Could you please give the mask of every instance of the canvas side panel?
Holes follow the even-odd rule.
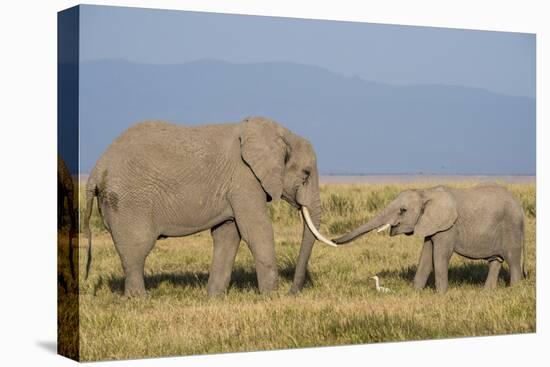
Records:
[[[57,274],[58,284],[57,288],[58,296],[58,353],[74,360],[79,360],[79,288],[78,284],[79,264],[78,258],[79,206],[78,164],[79,159],[79,11],[79,6],[58,12],[58,103],[57,107],[58,117],[58,127],[57,131],[58,145],[58,205],[57,209],[58,229],[58,243]]]

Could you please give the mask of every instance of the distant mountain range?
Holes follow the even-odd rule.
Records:
[[[206,60],[174,65],[155,65],[132,63],[121,59],[83,62],[80,67],[80,111],[81,173],[89,172],[100,155],[115,137],[133,123],[148,119],[159,119],[182,124],[196,124],[237,121],[249,115],[263,115],[280,122],[293,131],[309,139],[317,150],[320,172],[336,174],[430,173],[435,174],[535,174],[535,99],[503,95],[481,89],[457,86],[437,85],[393,86],[340,75],[319,67],[284,62],[237,64],[214,60]]]

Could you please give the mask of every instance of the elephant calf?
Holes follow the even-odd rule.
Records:
[[[409,190],[402,192],[380,213],[367,223],[332,242],[339,244],[347,243],[368,232],[378,228],[384,229],[389,227],[391,236],[402,234],[410,235],[416,234],[425,239],[414,281],[415,288],[424,288],[431,272],[435,269],[435,285],[438,292],[445,292],[448,287],[448,263],[454,252],[471,259],[484,259],[489,261],[489,273],[485,284],[485,288],[495,288],[502,263],[504,259],[509,265],[512,285],[525,276],[524,218],[522,207],[509,191],[499,185],[489,184],[465,189],[455,189],[441,186],[422,190]]]

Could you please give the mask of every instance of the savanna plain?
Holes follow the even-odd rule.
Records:
[[[145,269],[146,298],[123,298],[124,278],[119,258],[109,234],[104,229],[95,204],[92,220],[93,240],[93,260],[89,279],[84,279],[87,243],[83,236],[79,242],[79,296],[77,309],[65,304],[68,311],[59,315],[61,326],[69,318],[79,317],[80,359],[84,361],[261,350],[366,343],[534,332],[536,327],[535,290],[536,269],[535,226],[536,218],[535,183],[503,183],[518,199],[524,207],[528,278],[512,288],[508,286],[508,266],[503,264],[497,290],[485,291],[483,285],[489,269],[486,262],[465,259],[456,254],[452,257],[449,272],[449,291],[443,295],[435,292],[433,273],[425,290],[417,291],[411,287],[421,249],[421,239],[416,236],[390,236],[386,233],[371,233],[348,245],[334,249],[317,242],[309,263],[309,278],[303,291],[296,296],[288,295],[301,239],[302,221],[298,211],[281,201],[269,206],[274,225],[279,276],[279,291],[267,296],[258,293],[253,259],[247,245],[242,241],[233,271],[230,289],[223,298],[207,299],[206,287],[212,254],[212,240],[208,231],[187,237],[159,240],[147,259]],[[400,182],[390,183],[322,184],[321,189],[323,212],[321,230],[328,238],[340,235],[368,220],[404,189],[431,187],[434,183]],[[390,288],[392,293],[377,292],[370,278],[378,274],[382,286]],[[474,180],[446,183],[454,187],[475,186]],[[67,340],[59,345],[76,345]],[[69,297],[64,302],[76,302]]]

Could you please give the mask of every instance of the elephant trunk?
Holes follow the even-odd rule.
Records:
[[[335,246],[334,244],[322,236],[319,232],[321,217],[321,203],[319,191],[318,174],[315,172],[310,179],[310,184],[300,192],[298,202],[301,207],[303,216],[303,232],[299,256],[298,257],[292,286],[290,292],[293,294],[298,293],[303,287],[306,277],[308,262],[316,239],[330,245]]]
[[[367,233],[375,229],[379,228],[379,231],[385,229],[389,226],[388,211],[389,210],[385,210],[366,223],[360,226],[351,232],[345,235],[333,240],[334,243],[340,244],[344,244],[352,241],[358,237]]]
[[[292,286],[290,292],[294,294],[298,293],[302,288],[305,282],[308,263],[316,237],[304,219],[303,228],[303,232],[299,255],[297,262]],[[320,227],[320,216],[321,210],[320,199],[313,204],[309,206],[310,217],[313,225],[316,229]]]

